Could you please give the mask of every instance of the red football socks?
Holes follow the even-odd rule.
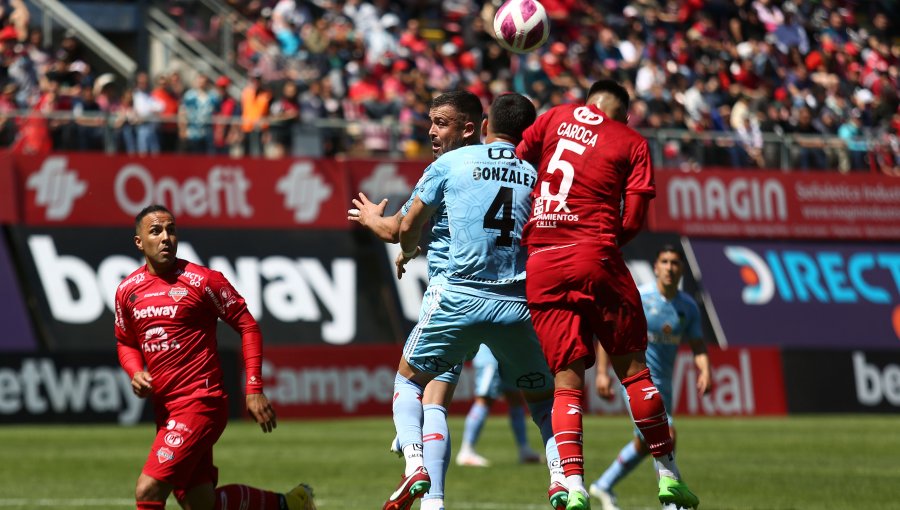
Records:
[[[658,457],[672,453],[673,447],[673,442],[670,434],[665,407],[661,396],[651,379],[649,369],[645,369],[636,374],[621,381],[626,390],[629,397],[629,403],[635,424],[641,432],[652,455]]]
[[[561,465],[566,476],[579,475],[584,475],[584,462],[582,436],[582,407],[581,400],[583,391],[572,389],[556,389],[554,393],[554,400],[552,416],[552,425],[557,446],[559,452]]]
[[[165,502],[147,501],[136,501],[137,510],[165,510]]]
[[[215,510],[279,510],[281,507],[280,503],[281,495],[273,492],[267,491],[244,485],[231,484],[216,488],[216,501]]]

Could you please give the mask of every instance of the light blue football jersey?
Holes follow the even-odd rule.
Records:
[[[698,339],[702,338],[699,309],[694,299],[680,290],[672,301],[668,301],[660,292],[655,281],[639,288],[644,311],[648,325],[648,347],[646,353],[646,359],[656,384],[671,386],[675,359],[677,355],[678,346],[683,340]]]
[[[444,154],[426,169],[414,192],[424,204],[437,206],[433,221],[432,236],[429,246],[429,276],[443,271],[449,284],[463,292],[524,300],[524,280],[527,252],[520,244],[522,230],[531,210],[531,193],[537,174],[533,166],[517,158],[513,144],[500,141],[489,144],[463,147]],[[408,204],[404,209],[404,215],[408,212]]]

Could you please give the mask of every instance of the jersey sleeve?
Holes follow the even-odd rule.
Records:
[[[431,205],[438,204],[443,198],[444,183],[447,172],[447,166],[443,160],[447,159],[442,157],[437,161],[433,162],[425,171],[416,188],[413,197],[418,196],[421,201],[427,205]]]
[[[246,376],[246,394],[262,393],[263,389],[261,370],[262,352],[262,337],[257,322],[249,311],[243,298],[220,272],[211,271],[207,280],[207,285],[204,290],[207,299],[215,308],[218,316],[241,335],[242,351]]]
[[[703,337],[701,325],[699,308],[696,302],[688,296],[687,303],[690,316],[688,318],[689,322],[685,332],[689,340],[702,339]]]
[[[115,318],[114,325],[115,335],[117,342],[117,353],[121,366],[125,370],[129,377],[133,378],[135,373],[144,370],[144,365],[143,356],[140,349],[140,343],[137,338],[125,312],[124,295],[121,290],[116,292],[115,303]]]
[[[641,139],[640,142],[635,144],[629,156],[629,171],[627,177],[624,194],[643,194],[654,198],[656,193],[655,189],[654,174],[647,140]]]

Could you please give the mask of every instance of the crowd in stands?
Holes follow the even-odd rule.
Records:
[[[197,1],[167,0],[168,11],[198,38],[214,36],[227,22],[237,28],[236,62],[249,78],[239,97],[230,96],[228,78],[190,75],[190,86],[179,69],[152,78],[142,72],[128,82],[110,75],[95,76],[78,53],[78,40],[66,37],[54,52],[42,47],[39,31],[30,30],[19,0],[0,0],[6,10],[0,17],[0,49],[3,58],[0,142],[22,144],[32,121],[2,117],[8,110],[103,112],[112,126],[117,150],[130,153],[183,152],[279,156],[295,153],[300,129],[327,120],[350,122],[349,130],[338,123],[316,130],[315,143],[322,155],[400,152],[409,157],[428,157],[428,102],[436,93],[462,86],[480,96],[486,105],[499,93],[511,90],[529,95],[542,111],[562,102],[578,101],[592,81],[605,77],[623,81],[634,99],[628,123],[648,135],[663,166],[718,166],[866,171],[874,169],[900,175],[900,28],[897,24],[900,6],[889,0],[542,0],[553,24],[549,42],[539,50],[521,57],[502,50],[489,33],[499,0],[229,0],[235,16],[212,16],[197,10]],[[53,149],[96,150],[111,135],[96,120],[44,121]],[[45,150],[25,144],[22,150]]]

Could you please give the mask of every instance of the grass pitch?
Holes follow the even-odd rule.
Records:
[[[678,417],[679,464],[689,484],[700,496],[703,509],[779,510],[796,509],[900,509],[900,419],[896,416],[818,416],[742,419]],[[232,421],[214,452],[222,483],[243,483],[283,492],[302,480],[314,485],[320,509],[377,510],[398,483],[403,464],[386,450],[394,431],[388,418],[329,421],[283,421],[274,434],[263,435],[253,423]],[[133,486],[151,442],[152,428],[146,425],[134,427],[61,425],[57,426],[0,426],[0,509],[85,508],[100,510],[133,508]],[[447,479],[447,508],[455,510],[549,510],[546,500],[547,476],[544,466],[519,466],[512,436],[504,416],[490,417],[477,449],[494,463],[491,468],[451,467]],[[587,480],[595,480],[632,434],[626,417],[588,417],[584,424]],[[617,487],[622,510],[660,508],[655,498],[655,477],[647,461]],[[450,418],[455,453],[461,433],[462,417]],[[537,450],[539,441],[535,428],[529,427],[529,438]],[[171,498],[167,508],[178,508]]]

